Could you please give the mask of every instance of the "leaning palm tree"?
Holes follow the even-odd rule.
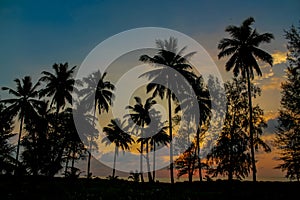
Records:
[[[147,98],[146,102],[143,105],[141,98],[136,96],[135,98],[134,96],[135,102],[136,102],[134,106],[127,106],[126,109],[129,109],[131,113],[129,115],[125,115],[125,117],[131,117],[132,121],[137,125],[135,130],[133,131],[137,131],[140,135],[140,139],[137,141],[141,143],[140,150],[140,169],[141,179],[143,183],[143,169],[142,165],[143,161],[143,152],[145,141],[146,142],[147,148],[148,151],[148,141],[145,135],[143,128],[151,123],[150,113],[152,106],[156,104],[156,101],[152,98],[154,97]],[[151,173],[148,169],[148,173],[149,181],[152,181],[151,174]]]
[[[125,121],[121,122],[120,119],[113,119],[108,125],[108,126],[103,128],[103,132],[107,135],[102,140],[106,145],[110,145],[110,144],[114,143],[115,147],[114,159],[113,166],[112,178],[116,177],[115,176],[116,160],[116,156],[117,158],[119,148],[121,148],[125,153],[125,150],[129,150],[130,148],[130,146],[134,141],[130,135],[124,131],[125,127]]]
[[[54,73],[49,72],[47,71],[43,71],[42,73],[43,77],[40,78],[40,81],[45,82],[46,84],[45,88],[41,90],[40,94],[40,97],[46,96],[48,97],[52,97],[51,104],[50,102],[50,107],[52,107],[54,103],[56,106],[56,115],[58,115],[59,111],[64,108],[67,103],[72,104],[72,95],[71,95],[75,81],[73,77],[72,77],[75,71],[76,66],[75,66],[70,69],[69,69],[67,61],[66,63],[62,64],[63,63],[57,64],[56,63],[51,67],[54,69]]]
[[[107,74],[105,71],[103,74],[98,70],[87,77],[83,78],[83,80],[79,82],[80,84],[85,86],[84,88],[79,91],[79,96],[83,96],[82,100],[83,104],[85,104],[88,110],[93,110],[93,125],[96,126],[94,120],[96,119],[95,114],[96,116],[96,111],[98,108],[98,113],[100,114],[104,112],[108,112],[109,108],[112,104],[114,97],[113,91],[115,87],[110,81],[106,81],[105,78]],[[91,174],[90,172],[90,168],[91,154],[93,141],[93,137],[91,134],[88,155],[88,163],[87,176],[89,179]]]
[[[168,102],[168,114],[169,130],[170,140],[172,141],[173,136],[172,131],[172,100],[175,100],[175,96],[173,92],[172,94],[171,88],[175,89],[178,84],[178,76],[181,75],[189,81],[194,79],[194,75],[191,71],[192,68],[187,59],[196,53],[194,52],[189,53],[183,56],[182,54],[187,47],[182,48],[181,50],[177,51],[177,41],[174,37],[170,37],[169,40],[157,40],[156,43],[158,50],[157,54],[152,57],[148,55],[144,55],[140,56],[139,60],[143,62],[152,64],[155,68],[152,70],[143,74],[145,76],[152,80],[154,82],[147,85],[147,92],[153,92],[153,97],[159,96],[162,99],[166,97]],[[171,141],[170,146],[170,173],[171,183],[174,184],[173,161],[173,146]],[[175,73],[170,73],[170,68],[174,70],[180,74]],[[155,84],[159,82],[161,84]]]
[[[228,71],[233,70],[234,77],[240,75],[247,80],[248,88],[248,95],[249,117],[249,128],[250,146],[252,165],[253,177],[253,181],[256,181],[256,173],[255,154],[254,149],[253,126],[252,100],[251,95],[251,82],[254,78],[254,70],[258,76],[262,76],[262,73],[258,64],[257,60],[267,63],[271,66],[273,65],[273,59],[271,55],[265,51],[259,48],[259,44],[268,43],[275,37],[270,33],[266,33],[260,34],[254,29],[250,26],[256,21],[251,17],[249,17],[239,26],[230,25],[224,30],[230,34],[231,38],[225,38],[220,41],[217,48],[221,50],[218,56],[219,59],[227,56],[231,56],[226,63],[225,68]]]
[[[15,97],[14,98],[2,100],[0,102],[3,103],[8,104],[8,107],[5,109],[8,114],[13,117],[18,116],[20,123],[19,134],[18,139],[16,155],[16,160],[18,163],[21,137],[23,128],[23,125],[24,121],[35,115],[37,115],[37,109],[42,106],[42,101],[38,100],[38,91],[37,89],[40,84],[38,81],[36,84],[33,84],[30,76],[25,76],[22,80],[18,79],[14,80],[16,84],[16,89],[14,89],[6,87],[2,87],[2,90],[6,90],[11,94]]]

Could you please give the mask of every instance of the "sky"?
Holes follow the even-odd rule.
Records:
[[[254,27],[261,33],[268,32],[273,33],[275,39],[269,44],[260,46],[274,56],[274,66],[272,67],[262,64],[263,76],[255,79],[255,83],[262,88],[262,96],[255,100],[254,104],[258,104],[264,109],[266,119],[269,125],[264,136],[266,140],[271,141],[276,123],[277,112],[280,105],[280,84],[284,79],[285,59],[287,51],[284,33],[292,25],[298,26],[300,18],[300,2],[296,0],[281,1],[277,0],[263,0],[241,1],[236,0],[218,1],[182,1],[174,0],[170,1],[142,0],[123,1],[95,0],[69,0],[60,1],[56,0],[48,1],[42,0],[38,1],[28,0],[0,0],[0,86],[14,87],[13,80],[29,74],[36,82],[43,70],[51,70],[51,66],[55,63],[61,63],[68,62],[70,66],[80,66],[88,54],[100,43],[112,36],[121,32],[136,28],[147,27],[160,27],[175,30],[187,35],[197,41],[208,53],[216,64],[224,80],[230,80],[233,73],[224,71],[224,65],[226,58],[220,60],[216,57],[218,53],[217,44],[221,39],[228,36],[224,30],[227,25],[240,25],[243,20],[251,16],[255,19]],[[273,160],[279,155],[273,154],[259,154],[258,178],[267,177],[277,177],[284,176],[280,172],[273,169],[277,162]],[[0,98],[7,98],[5,92],[0,92]]]

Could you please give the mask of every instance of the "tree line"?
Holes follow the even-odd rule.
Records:
[[[267,125],[264,119],[264,113],[259,105],[253,105],[252,100],[261,94],[261,89],[252,83],[255,76],[263,76],[257,60],[273,66],[273,58],[269,53],[258,47],[262,44],[270,43],[274,36],[270,33],[259,34],[252,26],[255,18],[249,17],[239,26],[229,25],[225,30],[231,37],[221,39],[218,45],[219,52],[218,59],[229,57],[225,65],[225,70],[233,72],[233,78],[223,86],[212,75],[206,84],[202,76],[195,73],[189,60],[196,52],[192,52],[182,55],[187,47],[177,50],[177,39],[172,37],[165,40],[158,39],[156,43],[158,50],[154,56],[146,55],[140,55],[139,60],[150,65],[152,70],[145,72],[143,76],[154,81],[146,86],[145,91],[152,96],[144,100],[138,96],[134,97],[135,104],[125,106],[129,113],[121,119],[117,118],[112,119],[102,130],[106,135],[101,142],[107,145],[115,145],[111,180],[116,178],[115,166],[120,149],[123,151],[131,149],[133,143],[139,143],[140,169],[135,173],[131,173],[131,178],[137,181],[144,181],[143,173],[143,162],[146,162],[149,183],[155,181],[155,173],[156,149],[165,146],[169,146],[170,172],[170,182],[174,184],[174,169],[177,169],[177,177],[186,175],[191,183],[197,171],[200,181],[209,180],[214,177],[227,176],[228,180],[243,179],[252,173],[253,182],[257,180],[256,158],[255,153],[260,150],[267,152],[271,151],[271,147],[260,138]],[[75,165],[76,161],[87,158],[87,178],[91,178],[92,174],[90,170],[91,153],[93,148],[98,148],[96,141],[98,131],[95,126],[97,119],[96,114],[101,114],[109,111],[115,98],[119,98],[114,93],[115,87],[113,83],[106,78],[106,72],[97,71],[80,80],[75,80],[74,76],[77,66],[70,67],[67,62],[52,65],[52,72],[43,71],[40,78],[35,84],[29,75],[21,79],[15,79],[15,88],[1,87],[13,97],[0,100],[0,173],[15,175],[35,175],[54,176],[62,171],[66,177],[78,177],[82,173]],[[275,144],[281,151],[281,164],[276,167],[286,171],[286,178],[299,180],[300,176],[299,147],[299,104],[300,100],[299,81],[299,47],[300,41],[299,30],[293,26],[285,32],[285,36],[288,41],[288,57],[287,81],[281,84],[282,92],[281,107],[279,113],[279,125],[276,132]],[[182,111],[188,112],[191,107],[188,102],[189,92],[178,80],[179,75],[183,76],[188,82],[196,96],[199,109],[198,124],[188,124],[193,119],[185,119],[184,123],[187,128],[192,128],[193,136],[181,134],[183,140],[189,140],[190,144],[180,156],[174,159],[173,153],[180,145],[172,142],[177,134],[175,127],[182,121]],[[219,105],[226,102],[225,110],[216,111],[225,115],[224,123],[215,144],[204,157],[204,143],[211,121],[213,104]],[[162,114],[153,108],[159,98],[167,103],[168,119],[162,122]],[[226,99],[218,98],[214,99],[210,92],[219,92],[220,87],[224,87],[226,92]],[[180,102],[174,93],[170,88],[174,88],[186,96],[186,102]],[[74,123],[74,115],[83,124],[84,130],[78,130]],[[16,120],[19,125],[19,133],[12,133]],[[13,136],[17,136],[17,145],[13,145],[10,140]],[[153,162],[151,167],[149,155],[153,151]],[[170,74],[168,68],[174,69],[174,73]],[[78,131],[83,132],[83,137],[79,137]],[[128,123],[129,118],[133,123]],[[157,134],[152,132],[158,130]]]

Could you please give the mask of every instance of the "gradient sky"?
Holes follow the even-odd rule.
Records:
[[[0,0],[0,86],[13,86],[13,80],[30,74],[36,81],[43,70],[50,70],[53,63],[67,62],[72,66],[79,66],[90,51],[101,42],[109,37],[126,30],[142,27],[160,27],[172,29],[183,33],[198,41],[208,52],[217,64],[225,81],[232,77],[232,72],[224,72],[224,63],[227,59],[217,60],[218,51],[217,45],[221,38],[229,36],[223,31],[227,25],[238,25],[249,16],[255,17],[254,27],[261,33],[268,32],[274,33],[275,39],[271,43],[262,47],[274,56],[274,67],[262,66],[264,76],[254,81],[263,89],[262,96],[254,103],[259,103],[264,110],[269,124],[265,138],[270,140],[274,126],[278,108],[280,104],[280,84],[284,79],[286,47],[286,41],[284,37],[284,29],[288,29],[292,25],[299,26],[300,14],[300,1],[296,0],[282,1],[278,0],[266,1],[262,0],[242,1],[235,0],[219,1],[158,1],[154,0],[148,1],[137,0],[127,1],[91,0],[87,1],[83,0],[63,1],[54,0],[50,1],[16,0]],[[275,172],[269,172],[273,167],[275,154],[270,155],[259,155],[262,160],[263,164],[259,164],[259,170],[263,171],[265,176],[275,176]],[[0,91],[0,97],[6,97],[4,93]]]

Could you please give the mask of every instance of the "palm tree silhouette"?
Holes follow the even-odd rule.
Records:
[[[129,150],[130,148],[130,146],[134,141],[130,135],[124,131],[125,127],[125,121],[121,122],[120,119],[113,119],[108,125],[108,126],[103,128],[103,132],[105,132],[106,136],[101,140],[107,145],[109,145],[113,143],[115,144],[115,148],[114,159],[113,167],[112,178],[116,177],[115,176],[116,160],[116,158],[118,154],[118,149],[121,148],[125,153],[125,150]]]
[[[74,78],[72,77],[75,71],[76,65],[70,69],[67,62],[58,64],[56,63],[52,66],[54,73],[46,71],[42,71],[42,76],[39,80],[46,83],[45,88],[40,91],[39,96],[42,97],[52,97],[50,107],[53,107],[54,103],[56,107],[56,115],[54,127],[55,131],[58,132],[58,127],[60,122],[59,119],[59,113],[62,108],[63,110],[67,103],[72,104],[72,95],[73,89],[75,82]],[[55,162],[58,167],[59,165],[64,149],[68,142],[65,138],[62,145],[62,146]]]
[[[113,91],[116,87],[109,81],[105,81],[105,78],[107,74],[105,71],[102,75],[99,70],[82,79],[79,84],[83,84],[87,87],[85,87],[79,91],[79,95],[83,97],[82,102],[85,102],[84,103],[88,109],[93,110],[93,125],[96,126],[94,120],[96,119],[95,116],[97,107],[98,109],[99,114],[103,113],[104,112],[108,112],[109,108],[112,104],[114,97]],[[90,143],[88,153],[88,162],[87,177],[89,178],[91,174],[90,173],[90,169],[91,153],[93,141],[93,137],[91,135],[90,139]]]
[[[271,33],[267,33],[259,34],[254,28],[253,30],[251,26],[255,21],[253,17],[249,17],[239,26],[230,25],[224,30],[230,34],[231,38],[223,38],[219,43],[217,48],[221,50],[218,56],[219,59],[227,56],[231,56],[226,63],[225,68],[228,71],[232,70],[235,77],[240,74],[243,78],[247,79],[248,88],[249,118],[249,127],[250,145],[252,165],[253,177],[253,181],[256,181],[256,173],[255,154],[254,149],[253,126],[253,121],[251,89],[251,82],[254,78],[254,70],[258,76],[262,76],[262,73],[258,64],[257,59],[267,63],[271,66],[273,65],[273,59],[271,55],[262,49],[258,48],[261,44],[265,43],[269,43],[274,37]]]
[[[166,145],[170,143],[170,136],[167,134],[168,126],[165,125],[165,122],[162,122],[161,117],[161,115],[155,115],[157,116],[152,117],[152,122],[153,126],[147,130],[148,134],[152,135],[149,142],[150,142],[153,153],[153,170],[152,177],[153,183],[155,180],[156,162],[156,147],[162,145]],[[155,131],[154,133],[152,132]]]
[[[148,63],[154,65],[155,69],[145,73],[141,76],[145,76],[153,80],[154,83],[147,84],[147,92],[153,92],[153,97],[159,96],[162,99],[166,97],[168,101],[168,116],[170,141],[173,137],[172,130],[172,106],[171,101],[175,100],[175,96],[172,92],[170,88],[178,86],[178,74],[176,73],[171,74],[169,68],[173,69],[175,70],[189,81],[194,79],[194,75],[190,70],[193,68],[188,63],[188,58],[195,54],[195,52],[189,53],[183,56],[181,55],[187,47],[182,48],[181,50],[177,51],[177,41],[174,37],[170,37],[169,40],[157,40],[156,43],[158,49],[158,53],[152,57],[145,55],[140,56],[139,60],[143,62]],[[174,184],[173,161],[173,146],[171,141],[170,146],[170,173],[171,183]],[[155,84],[157,83],[165,83],[163,84]]]
[[[16,98],[7,99],[3,100],[0,101],[2,103],[9,104],[9,106],[5,109],[9,114],[11,116],[18,116],[20,123],[19,133],[17,147],[16,155],[16,159],[17,163],[19,163],[19,156],[20,144],[24,121],[35,115],[37,115],[37,109],[42,106],[42,101],[38,100],[38,91],[37,89],[40,84],[38,81],[36,84],[33,84],[30,76],[25,76],[22,80],[18,79],[14,80],[16,84],[16,89],[14,89],[6,87],[2,87],[2,90],[6,90]],[[18,164],[17,165],[18,168]]]
[[[141,143],[140,152],[140,171],[142,183],[144,181],[143,178],[143,170],[142,166],[143,154],[144,145],[146,142],[147,148],[148,151],[148,141],[146,137],[145,139],[145,131],[142,129],[146,126],[149,125],[151,121],[150,114],[150,113],[152,106],[156,104],[156,101],[152,98],[154,97],[147,98],[145,104],[143,104],[141,98],[136,96],[137,97],[134,97],[136,104],[133,106],[128,106],[125,108],[131,110],[130,114],[123,116],[126,117],[131,117],[132,121],[137,125],[136,128],[137,133],[141,135],[138,141],[139,142]],[[151,173],[148,169],[148,173],[149,181],[152,181],[151,174]]]
[[[46,83],[46,84],[45,88],[40,91],[40,97],[46,96],[48,97],[52,97],[51,104],[50,102],[50,107],[52,107],[54,103],[56,106],[56,115],[58,115],[60,109],[65,107],[66,103],[72,104],[72,95],[71,95],[75,81],[72,77],[75,71],[76,66],[75,66],[70,69],[69,69],[67,61],[66,63],[62,64],[63,63],[57,64],[56,63],[51,67],[54,69],[54,73],[49,72],[45,71],[42,71],[43,76],[39,80]]]

